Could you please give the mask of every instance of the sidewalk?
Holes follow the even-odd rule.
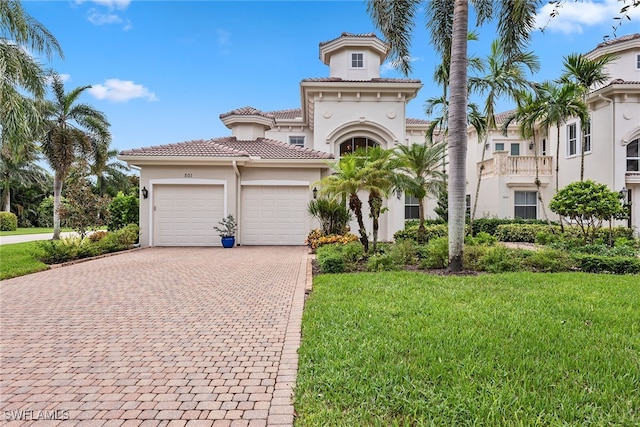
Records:
[[[42,240],[49,240],[53,237],[53,233],[44,233],[42,234],[29,234],[9,236],[0,236],[0,245],[18,243],[33,241]],[[70,236],[76,234],[75,232],[63,232],[60,237],[65,237]]]

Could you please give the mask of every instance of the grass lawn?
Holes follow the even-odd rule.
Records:
[[[0,245],[0,280],[20,276],[31,273],[48,269],[47,265],[33,258],[32,253],[36,246],[37,242],[26,242],[23,243]]]
[[[460,277],[447,277],[408,272],[323,275],[315,278],[313,291],[306,305],[303,320],[303,334],[295,396],[296,426],[435,426],[640,425],[640,276],[622,276],[573,273],[560,274],[522,273]]]
[[[31,227],[29,228],[18,228],[14,231],[0,231],[0,236],[11,236],[15,235],[36,234],[53,233],[53,228],[47,228]],[[64,232],[73,231],[69,228],[62,228],[61,231]]]

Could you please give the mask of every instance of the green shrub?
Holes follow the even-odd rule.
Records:
[[[417,260],[417,254],[416,247],[415,243],[411,240],[402,240],[397,242],[391,246],[389,254],[392,258],[396,264],[403,265],[412,265],[416,264]]]
[[[447,224],[441,219],[425,219],[424,222],[425,226],[430,225],[443,224]],[[418,227],[419,223],[419,219],[411,219],[409,220],[405,220],[405,229],[411,227]]]
[[[478,262],[480,269],[491,273],[496,273],[522,271],[525,270],[523,261],[525,257],[530,256],[532,251],[508,248],[500,245],[488,248],[487,252]]]
[[[386,271],[395,271],[400,269],[401,265],[399,265],[390,253],[378,253],[369,257],[367,264],[367,271],[373,272]]]
[[[513,219],[499,218],[479,218],[474,220],[471,231],[474,236],[481,232],[485,232],[491,235],[495,235],[497,227],[501,225],[512,224],[529,224],[546,225],[548,222],[541,220],[526,220],[518,218]]]
[[[139,227],[135,224],[129,224],[123,228],[109,233],[98,242],[102,254],[103,253],[107,253],[129,249],[133,245],[138,241],[139,235]]]
[[[575,268],[575,264],[567,252],[551,249],[542,249],[544,250],[532,251],[530,255],[522,259],[523,265],[529,270],[537,272],[558,272],[569,271]]]
[[[420,263],[420,267],[425,269],[438,268],[446,268],[448,265],[448,237],[438,237],[440,238],[435,238],[429,241],[429,243],[422,248],[421,253],[423,258]]]
[[[640,259],[628,257],[610,257],[598,255],[586,254],[573,254],[572,257],[579,269],[585,272],[594,273],[632,274],[640,274]]]
[[[0,212],[0,231],[16,231],[18,223],[17,217],[14,213],[10,212],[6,212],[2,211],[4,212]]]
[[[351,243],[344,244],[339,247],[341,253],[349,270],[352,270],[354,266],[364,258],[365,254],[363,245],[359,242],[349,242]]]
[[[548,225],[536,224],[502,224],[497,226],[494,235],[499,241],[510,242],[519,242],[534,243],[538,234],[550,231]],[[558,233],[560,232],[560,228],[556,227]]]
[[[120,191],[114,199],[113,197],[108,209],[110,214],[107,226],[109,231],[114,231],[122,228],[128,224],[139,224],[139,200],[137,196],[133,195],[126,195]]]
[[[485,232],[481,232],[474,236],[465,236],[465,244],[471,246],[485,245],[486,246],[493,246],[497,242],[497,238]]]
[[[463,253],[463,268],[466,270],[471,270],[478,271],[482,270],[480,263],[480,261],[487,253],[490,247],[486,245],[472,244],[474,245],[465,245]]]
[[[448,236],[448,228],[447,224],[434,224],[425,226],[425,242],[427,242],[434,238],[443,237]],[[397,241],[408,239],[410,239],[416,242],[418,241],[418,226],[416,225],[400,230],[394,234],[394,240]]]
[[[52,195],[43,199],[40,203],[37,209],[37,222],[40,227],[50,228],[53,227],[53,211],[54,199]],[[66,220],[61,218],[60,223],[61,227],[67,226]],[[61,197],[61,204],[66,204],[66,199]]]

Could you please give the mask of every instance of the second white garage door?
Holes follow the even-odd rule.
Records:
[[[220,239],[213,227],[224,217],[224,191],[222,185],[156,185],[153,190],[154,218],[154,236],[153,245],[158,246],[220,246]]]
[[[242,186],[242,245],[303,245],[309,231],[309,218],[307,212],[307,206],[309,199],[308,186]]]

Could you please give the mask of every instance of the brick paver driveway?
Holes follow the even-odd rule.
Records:
[[[307,252],[305,247],[240,247],[232,249],[212,248],[150,248],[60,268],[0,282],[1,321],[0,398],[0,424],[10,425],[155,426],[242,426],[291,425],[293,418],[291,391],[295,379],[307,264]]]

